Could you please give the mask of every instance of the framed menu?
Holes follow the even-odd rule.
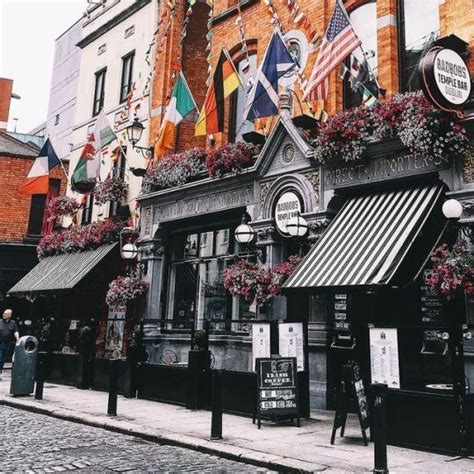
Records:
[[[426,324],[435,323],[440,323],[444,320],[443,307],[441,299],[437,292],[426,283],[430,276],[430,270],[425,270],[423,273],[423,279],[420,287],[421,293],[421,313],[422,323]]]
[[[281,323],[278,325],[279,333],[279,354],[283,357],[295,357],[297,361],[297,371],[305,371],[304,362],[304,342],[303,323],[299,322],[295,323]]]
[[[400,383],[399,357],[398,346],[398,332],[396,328],[379,328],[369,327],[370,351],[371,373],[371,382],[375,383],[385,384],[390,388],[400,389]]]
[[[266,358],[270,357],[271,353],[270,342],[270,323],[252,323],[252,370],[256,370],[256,358]]]

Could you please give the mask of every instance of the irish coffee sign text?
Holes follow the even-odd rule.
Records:
[[[394,155],[374,159],[369,162],[357,162],[336,166],[330,166],[324,167],[323,176],[325,189],[330,189],[356,185],[383,180],[392,179],[418,174],[432,172],[449,168],[449,162],[447,159],[439,160],[432,157],[426,157],[416,156],[412,154],[406,154],[398,156]]]

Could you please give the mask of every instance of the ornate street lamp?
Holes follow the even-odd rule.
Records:
[[[286,225],[288,233],[292,237],[301,237],[305,236],[308,230],[308,224],[306,220],[302,217],[299,212],[296,216],[290,218]]]
[[[236,241],[240,244],[248,244],[252,242],[255,236],[255,232],[253,228],[248,224],[248,218],[246,212],[242,218],[241,224],[237,227],[234,233]]]
[[[462,214],[463,208],[461,203],[455,199],[450,199],[446,201],[445,201],[442,207],[442,211],[444,215],[447,219],[456,219],[456,220],[460,218]]]
[[[121,256],[124,260],[131,261],[137,258],[138,254],[138,249],[135,243],[138,236],[138,232],[134,229],[129,227],[124,227],[120,232],[120,250]]]
[[[132,146],[133,149],[138,151],[142,154],[145,159],[149,159],[153,158],[154,154],[154,146],[146,147],[142,147],[136,145],[140,140],[145,129],[144,125],[136,117],[130,126],[126,127],[128,140]]]

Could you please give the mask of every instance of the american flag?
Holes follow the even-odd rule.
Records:
[[[353,29],[348,16],[340,0],[336,0],[335,9],[330,21],[321,45],[319,53],[303,96],[307,100],[325,99],[329,88],[329,75],[349,54],[361,44],[360,40]]]

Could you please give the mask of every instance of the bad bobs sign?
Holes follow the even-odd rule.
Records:
[[[276,203],[274,209],[275,224],[279,233],[286,237],[290,235],[287,228],[287,224],[290,219],[300,214],[302,210],[301,198],[298,194],[292,191],[286,191],[281,194]]]
[[[469,70],[466,64],[459,54],[450,49],[438,47],[434,47],[423,57],[419,64],[419,68],[420,82],[425,95],[436,107],[446,110],[454,110],[461,109],[463,104],[468,100],[471,92],[471,80]]]

